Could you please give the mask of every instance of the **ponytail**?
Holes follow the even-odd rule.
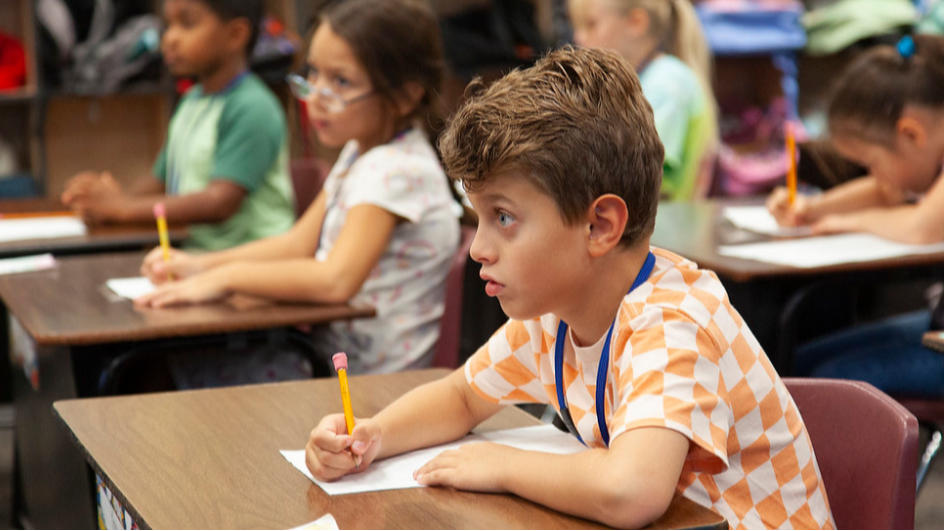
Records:
[[[850,136],[892,147],[894,141],[896,126],[906,105],[917,105],[944,111],[944,37],[925,35],[904,38],[914,40],[906,47],[876,46],[863,54],[850,64],[834,87],[828,111],[830,132],[834,135]]]
[[[666,40],[662,41],[666,52],[676,56],[693,70],[699,81],[706,100],[706,113],[709,123],[714,124],[709,142],[713,145],[717,144],[718,134],[718,113],[717,104],[712,87],[711,72],[711,54],[699,20],[690,0],[667,0],[671,5],[671,21],[666,25]]]

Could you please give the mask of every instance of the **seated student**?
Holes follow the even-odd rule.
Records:
[[[470,100],[457,112],[439,143],[447,173],[463,182],[480,218],[471,256],[481,264],[488,294],[497,297],[511,319],[459,370],[439,381],[412,390],[372,418],[358,419],[349,437],[341,413],[325,417],[311,433],[305,454],[313,476],[329,481],[365,469],[376,459],[457,439],[508,404],[529,402],[553,405],[590,451],[573,455],[553,455],[515,450],[498,444],[467,445],[444,453],[415,472],[419,483],[486,492],[509,492],[560,511],[618,527],[640,527],[663,515],[676,492],[722,513],[732,528],[817,528],[834,526],[811,443],[792,398],[715,275],[674,254],[648,246],[657,210],[663,153],[650,110],[631,66],[612,51],[566,48],[549,54],[530,69],[512,72],[485,90],[470,88]],[[351,452],[363,460],[356,468]]]
[[[768,199],[768,209],[783,226],[810,224],[814,233],[866,232],[903,243],[922,244],[944,242],[944,181],[941,177],[944,155],[944,38],[935,36],[907,36],[895,47],[878,45],[853,62],[838,81],[828,112],[831,142],[843,156],[869,169],[870,174],[814,196],[798,195],[791,206],[786,189],[776,189]],[[797,374],[866,380],[887,392],[944,396],[944,357],[921,347],[921,334],[929,329],[930,311],[922,311],[824,338],[797,349]]]
[[[136,301],[139,305],[156,307],[212,301],[237,293],[284,301],[364,303],[376,308],[377,317],[333,324],[313,337],[327,356],[343,349],[351,355],[351,373],[390,372],[430,366],[444,308],[445,280],[459,243],[459,228],[449,184],[435,151],[422,130],[441,81],[443,61],[437,20],[423,0],[348,0],[326,11],[313,37],[306,79],[295,76],[293,91],[308,102],[309,116],[320,142],[330,147],[344,147],[321,192],[296,224],[286,233],[221,252],[193,255],[175,250],[166,266],[159,248],[148,255],[142,267],[143,273],[162,284],[155,292]],[[179,280],[165,282],[170,272]]]
[[[277,99],[258,77],[248,72],[248,57],[254,45],[263,11],[262,0],[166,0],[163,5],[165,26],[161,47],[165,62],[173,76],[196,78],[198,83],[184,95],[170,123],[167,139],[153,167],[153,176],[142,177],[126,192],[109,173],[83,172],[68,182],[61,200],[91,223],[154,222],[153,204],[164,201],[168,219],[173,223],[190,224],[188,247],[210,250],[223,249],[286,231],[294,222],[293,197],[288,171],[288,148],[285,116]]]
[[[644,95],[653,109],[656,127],[665,151],[663,173],[662,196],[671,200],[688,200],[705,197],[709,191],[718,139],[716,109],[710,78],[710,53],[697,16],[689,0],[567,0],[574,27],[574,41],[581,46],[613,49],[621,54],[638,72]]]

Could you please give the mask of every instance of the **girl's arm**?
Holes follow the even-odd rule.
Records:
[[[324,219],[326,199],[324,193],[320,193],[303,215],[286,233],[250,242],[234,248],[205,254],[191,254],[171,249],[170,260],[165,262],[162,249],[158,247],[154,249],[145,257],[141,270],[142,274],[157,283],[166,282],[169,274],[178,279],[183,279],[224,265],[242,261],[251,261],[258,262],[296,258],[313,257],[318,244],[317,240]]]
[[[923,199],[918,204],[904,204],[882,208],[873,208],[841,215],[825,216],[813,225],[814,232],[821,233],[852,232],[868,232],[889,239],[910,244],[930,244],[944,241],[944,178],[939,177]]]
[[[827,215],[844,213],[879,207],[887,207],[901,204],[904,199],[900,191],[884,186],[872,176],[866,176],[844,183],[816,196],[804,196],[798,195],[794,204],[789,205],[788,194],[786,188],[779,188],[772,193],[767,202],[767,207],[781,225],[792,226],[810,224]]]
[[[385,251],[399,218],[388,211],[375,205],[363,204],[350,209],[335,246],[325,262],[318,262],[311,256],[264,262],[232,262],[178,282],[165,284],[150,294],[134,301],[139,305],[157,307],[213,301],[237,293],[281,301],[344,303],[356,294]],[[311,234],[312,242],[317,238],[317,234]]]

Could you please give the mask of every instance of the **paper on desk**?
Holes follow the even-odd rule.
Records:
[[[39,271],[52,268],[56,265],[55,260],[52,254],[46,254],[25,256],[0,260],[0,275],[26,272]]]
[[[154,291],[155,287],[147,277],[131,277],[129,278],[120,278],[108,280],[106,286],[120,296],[129,299],[135,299]]]
[[[78,217],[59,216],[57,217],[42,217],[23,219],[0,220],[0,242],[35,239],[77,236],[83,236],[88,232],[85,225]]]
[[[328,513],[314,521],[294,528],[290,531],[313,530],[339,530],[339,527],[334,517],[329,513]]]
[[[726,207],[723,212],[725,218],[738,228],[762,234],[777,236],[807,236],[812,232],[808,226],[794,227],[781,227],[765,206],[742,206],[740,207]]]
[[[928,245],[911,245],[895,242],[867,234],[857,233],[748,244],[740,245],[718,246],[718,254],[801,268],[812,268],[846,263],[861,262],[893,258],[915,254],[924,254],[944,251],[944,243]]]
[[[498,431],[469,435],[457,441],[436,447],[420,450],[374,462],[365,472],[346,476],[334,482],[325,482],[315,479],[307,469],[304,450],[290,451],[281,449],[280,453],[297,469],[318,485],[329,495],[334,495],[422,487],[412,478],[415,471],[445,450],[457,448],[461,445],[476,442],[496,442],[524,450],[560,454],[573,454],[587,449],[576,438],[559,430],[552,425],[539,426]]]

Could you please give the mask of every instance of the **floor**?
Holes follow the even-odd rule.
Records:
[[[939,455],[929,472],[924,486],[917,499],[915,529],[944,529],[944,455]],[[0,529],[13,529],[12,500],[12,489],[13,433],[8,424],[0,422],[5,427],[0,427]],[[6,406],[0,408],[0,421],[11,418],[11,410]]]

